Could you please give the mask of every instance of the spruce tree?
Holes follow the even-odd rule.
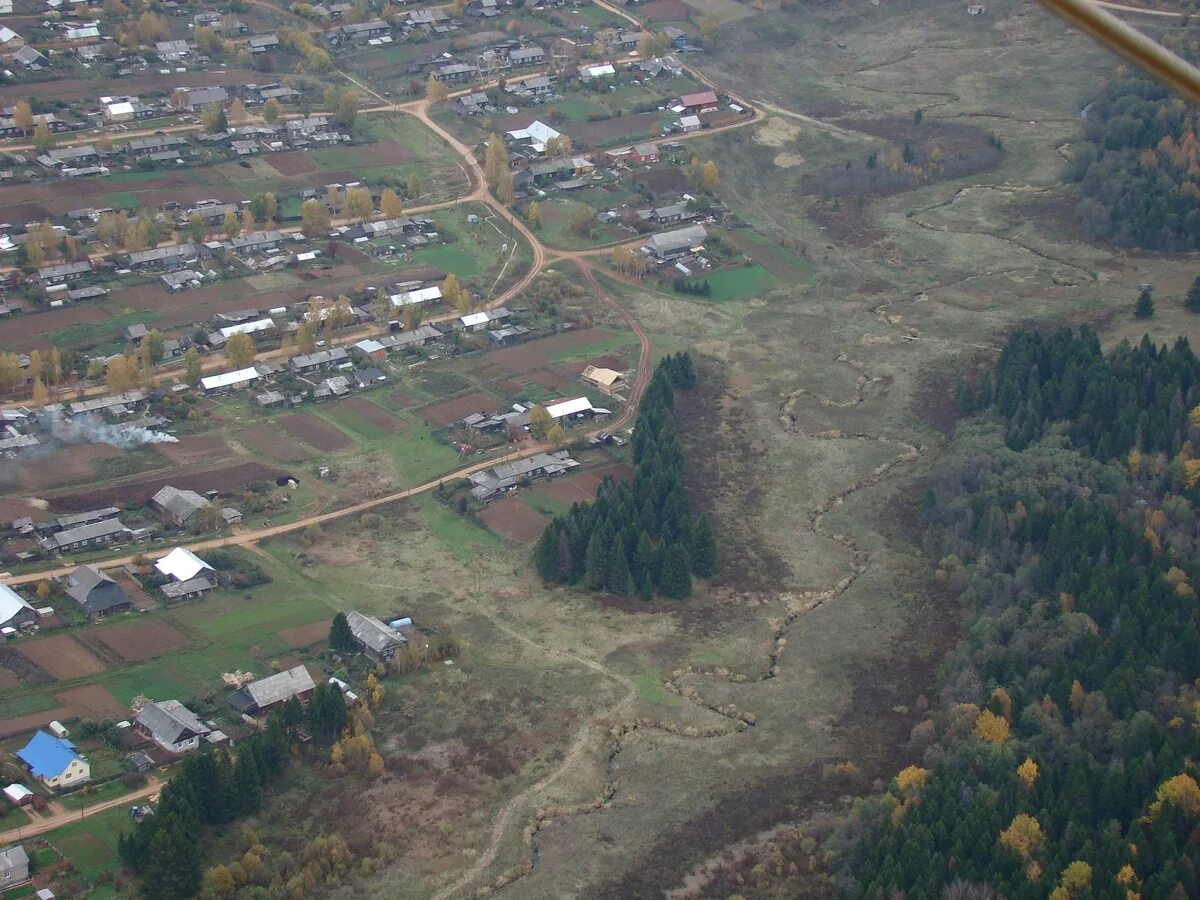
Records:
[[[550,581],[555,580],[557,566],[558,548],[558,531],[553,523],[549,523],[544,530],[535,549],[534,560],[536,571],[543,581]]]
[[[626,597],[633,593],[631,577],[627,559],[619,544],[610,550],[607,583],[608,592],[618,596]]]
[[[1186,295],[1184,305],[1186,309],[1192,312],[1200,312],[1200,275],[1193,282]]]
[[[566,582],[573,577],[574,564],[570,540],[564,532],[558,532],[556,540],[556,549],[555,566],[553,574],[554,579],[561,582]]]
[[[1139,295],[1135,308],[1134,314],[1136,319],[1148,319],[1153,317],[1154,313],[1154,306],[1152,296],[1150,290],[1143,290]]]
[[[605,533],[606,526],[597,529],[592,535],[587,547],[585,574],[585,580],[588,588],[595,591],[602,590],[607,581],[609,561],[610,543]]]
[[[337,612],[333,618],[331,624],[329,638],[330,647],[336,651],[350,653],[356,651],[356,644],[346,616],[343,612]]]
[[[693,575],[703,578],[711,578],[716,572],[716,544],[714,535],[706,515],[702,514],[697,521],[691,535],[690,556]]]
[[[238,758],[234,766],[234,782],[238,804],[239,814],[245,815],[255,812],[260,806],[262,793],[258,773],[251,757],[240,750]]]
[[[661,572],[658,583],[658,591],[665,597],[672,599],[682,599],[690,596],[692,589],[690,562],[686,548],[682,543],[675,543],[665,553]]]
[[[638,581],[638,599],[644,602],[648,602],[653,599],[654,594],[653,585],[648,570],[643,570]]]

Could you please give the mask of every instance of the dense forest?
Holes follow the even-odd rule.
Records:
[[[899,773],[885,793],[858,806],[838,873],[846,895],[871,897],[1076,898],[1200,897],[1200,644],[1195,577],[1198,562],[1200,479],[1200,362],[1184,340],[1168,347],[1122,345],[1105,358],[1093,334],[1062,332],[1048,338],[1026,332],[1013,336],[993,376],[962,395],[969,412],[928,484],[928,543],[944,577],[963,592],[965,636],[947,660],[937,711],[913,729],[911,749],[921,762]]]
[[[577,504],[546,527],[533,556],[539,575],[548,582],[579,584],[593,590],[650,600],[655,594],[677,600],[691,595],[693,575],[708,578],[716,572],[716,542],[706,516],[693,520],[683,481],[683,456],[674,411],[674,391],[690,389],[695,381],[692,363],[687,352],[668,356],[660,362],[644,394],[633,431],[632,451],[635,470],[632,484],[607,478],[601,485],[593,504]]]
[[[1082,141],[1073,146],[1069,176],[1080,183],[1082,198],[1076,210],[1076,218],[1090,236],[1123,245],[1163,251],[1200,249],[1200,111],[1148,76],[1120,69],[1085,112]],[[1183,28],[1163,40],[1187,58],[1196,59],[1196,40]]]

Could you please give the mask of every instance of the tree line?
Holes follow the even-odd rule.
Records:
[[[921,762],[900,772],[883,795],[866,802],[846,829],[852,840],[839,862],[841,886],[854,896],[1073,898],[1200,897],[1200,792],[1194,768],[1200,753],[1200,635],[1197,618],[1196,481],[1186,482],[1200,414],[1192,395],[1197,363],[1186,344],[1121,346],[1104,357],[1093,333],[1016,334],[1007,347],[989,387],[968,397],[973,416],[963,422],[928,483],[928,546],[941,560],[941,575],[962,591],[963,637],[947,659],[941,689],[945,705],[913,729],[910,750]]]
[[[123,864],[141,878],[141,895],[152,900],[173,900],[195,896],[201,887],[203,878],[203,844],[208,830],[218,830],[243,817],[256,813],[261,806],[265,789],[280,778],[286,767],[291,745],[303,728],[323,746],[335,742],[347,726],[348,714],[344,697],[336,687],[320,682],[306,706],[293,697],[268,717],[264,728],[239,741],[235,755],[221,749],[206,749],[185,757],[161,793],[157,808],[131,831],[122,832],[118,838],[118,856]]]
[[[1181,447],[1190,426],[1190,410],[1200,402],[1200,362],[1183,336],[1171,346],[1157,346],[1147,337],[1135,346],[1124,342],[1105,358],[1098,339],[1086,326],[1076,335],[1064,328],[1049,337],[1033,331],[1020,331],[1008,342],[994,373],[987,373],[976,386],[960,385],[959,402],[964,413],[990,408],[1004,421],[1008,446],[1015,450],[1025,449],[1051,431],[1064,431],[1075,445],[1103,461],[1124,455],[1136,448],[1143,453],[1158,453]]]
[[[1195,106],[1183,102],[1157,80],[1128,70],[1114,76],[1084,113],[1083,140],[1073,147],[1068,176],[1079,182],[1082,197],[1076,209],[1076,219],[1091,236],[1123,245],[1163,251],[1193,250],[1200,246],[1200,113]],[[1184,36],[1177,36],[1184,44],[1176,48],[1187,56],[1196,57]]]
[[[556,517],[545,529],[535,550],[534,561],[538,573],[546,582],[582,585],[591,590],[650,600],[656,595],[673,599],[687,598],[692,592],[692,575],[706,579],[717,572],[716,539],[706,515],[693,519],[683,482],[684,457],[674,411],[674,393],[693,387],[695,376],[690,355],[683,352],[662,359],[644,393],[633,432],[632,450],[635,473],[632,483],[605,478],[591,504],[574,504],[568,514]]]

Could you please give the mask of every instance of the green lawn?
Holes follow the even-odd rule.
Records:
[[[343,428],[351,430],[359,437],[369,441],[381,441],[386,439],[391,433],[351,409],[339,404],[335,404],[321,411],[322,417]]]
[[[87,808],[102,802],[105,802],[130,793],[130,789],[119,781],[111,781],[97,787],[89,793],[84,793],[80,791],[62,797],[61,801],[66,808],[76,810]],[[88,753],[89,759],[94,762],[95,753]]]
[[[459,558],[465,560],[473,559],[478,552],[500,546],[504,542],[501,538],[489,530],[480,527],[465,517],[443,508],[431,495],[427,494],[415,499],[414,503],[422,513],[425,526],[429,532],[439,539]]]
[[[429,428],[416,416],[408,415],[408,419],[413,422],[413,426],[390,435],[386,447],[394,458],[400,482],[407,487],[413,487],[430,481],[440,475],[453,470],[460,462],[457,451],[446,439],[435,437]]]
[[[552,363],[560,363],[604,354],[633,344],[636,340],[632,332],[628,332],[595,342],[570,348],[556,353],[552,356]]]
[[[662,705],[675,705],[679,703],[678,698],[667,692],[663,686],[659,673],[655,672],[636,674],[632,679],[639,687],[642,697],[650,702]]]
[[[460,281],[476,277],[483,274],[495,257],[484,257],[461,242],[451,245],[443,245],[417,251],[412,255],[415,261],[436,267],[446,272],[454,273]]]
[[[123,805],[92,815],[46,834],[45,838],[67,858],[72,861],[79,872],[89,880],[94,880],[96,875],[105,870],[115,868],[117,861],[117,841],[119,833],[132,827],[128,809]]]
[[[108,337],[128,325],[137,324],[148,324],[158,319],[160,315],[152,310],[138,309],[108,317],[98,322],[81,323],[50,332],[49,338],[55,345],[70,347],[96,341]]]
[[[7,718],[41,712],[55,708],[60,704],[48,693],[19,695],[14,696],[10,689],[0,697],[0,718]]]
[[[711,296],[698,298],[715,302],[725,302],[758,295],[777,286],[779,282],[765,267],[756,264],[728,269],[704,277],[711,289]]]
[[[552,518],[562,515],[566,515],[570,509],[570,504],[555,498],[545,493],[530,490],[520,492],[519,496],[526,505],[538,512]]]

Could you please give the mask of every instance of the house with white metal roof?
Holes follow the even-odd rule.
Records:
[[[158,572],[169,577],[178,582],[188,581],[205,571],[213,572],[213,567],[186,548],[176,547],[166,555],[156,561],[155,567]]]
[[[34,607],[26,601],[10,587],[6,585],[0,585],[0,628],[20,628],[36,621],[37,615]]]

